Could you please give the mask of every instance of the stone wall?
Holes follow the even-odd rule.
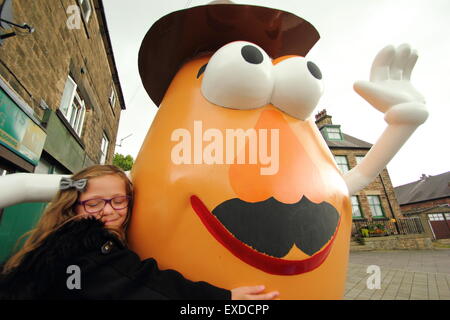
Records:
[[[429,249],[433,249],[432,243],[432,239],[430,237],[417,235],[403,235],[399,236],[375,237],[369,238],[365,238],[365,247],[375,250],[408,250]]]
[[[110,142],[106,163],[112,163],[121,109],[120,99],[117,100],[114,106],[110,105],[109,98],[114,87],[116,95],[122,90],[113,80],[113,75],[118,71],[112,70],[107,56],[113,54],[106,52],[104,40],[101,34],[106,31],[100,29],[98,16],[94,6],[95,1],[91,2],[92,12],[87,23],[83,18],[79,29],[71,29],[66,25],[72,14],[68,8],[79,3],[74,0],[42,0],[38,1],[16,0],[13,2],[14,20],[21,23],[25,22],[34,27],[35,33],[17,36],[5,40],[0,48],[0,75],[19,96],[33,109],[37,118],[42,121],[45,112],[39,106],[42,99],[54,112],[59,108],[66,80],[70,72],[79,87],[82,99],[85,101],[87,110],[81,138],[86,154],[97,164],[100,160],[103,131],[108,137]]]

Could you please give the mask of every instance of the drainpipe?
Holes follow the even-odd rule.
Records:
[[[383,188],[385,194],[386,194],[388,205],[392,214],[393,217],[395,221],[395,226],[398,233],[400,236],[400,231],[397,223],[397,219],[396,217],[390,201],[389,196],[386,189],[382,176],[381,172],[379,175]]]

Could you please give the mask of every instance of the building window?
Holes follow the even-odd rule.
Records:
[[[70,118],[69,122],[75,131],[78,135],[79,136],[81,136],[81,133],[85,116],[86,109],[84,101],[81,99],[78,93],[75,94],[75,98],[73,101],[71,105],[71,109]]]
[[[114,88],[112,88],[111,94],[109,100],[111,107],[114,109],[116,101],[116,97]]]
[[[355,218],[363,218],[362,212],[358,196],[351,196],[352,210],[352,217]]]
[[[380,197],[376,195],[374,196],[367,196],[368,201],[372,216],[373,217],[384,217],[384,213],[381,204]]]
[[[348,163],[347,158],[346,156],[334,156],[338,167],[341,171],[341,172],[345,174],[346,173],[349,171],[349,167]]]
[[[90,16],[92,12],[92,8],[91,5],[90,0],[78,0],[79,5],[81,9],[82,14],[86,22],[86,24],[89,20]]]
[[[361,162],[364,158],[366,156],[357,156],[355,157],[357,165],[361,163]]]
[[[429,220],[432,221],[445,221],[444,216],[444,215],[439,213],[437,214],[428,214]]]
[[[76,133],[77,135],[81,137],[84,121],[86,110],[85,101],[82,99],[77,91],[77,85],[73,79],[69,76],[68,76],[61,101],[60,110]]]
[[[107,156],[109,144],[109,142],[108,138],[105,133],[103,133],[101,145],[101,155],[100,164],[105,164]]]
[[[42,157],[41,158],[38,164],[35,168],[35,169],[34,173],[43,174],[51,174],[52,172],[52,166],[49,161],[48,161]]]
[[[77,88],[77,86],[74,80],[69,76],[68,77],[65,84],[63,95],[61,101],[60,107],[59,108],[62,113],[66,116],[68,112],[70,106],[74,98],[75,93]]]
[[[343,140],[341,135],[340,128],[338,127],[326,127],[326,131],[328,140]]]
[[[70,172],[55,161],[43,155],[39,161],[39,162],[35,169],[34,173],[45,174],[70,174]]]

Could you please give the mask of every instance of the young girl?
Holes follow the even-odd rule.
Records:
[[[96,165],[83,170],[69,178],[61,179],[60,190],[46,209],[35,229],[30,232],[22,248],[7,261],[0,276],[0,299],[235,299],[255,299],[268,300],[277,296],[278,292],[262,293],[264,286],[242,287],[231,290],[219,288],[205,282],[193,282],[184,278],[181,274],[173,270],[158,270],[157,262],[153,259],[140,260],[138,256],[126,247],[126,231],[132,208],[133,187],[130,181],[122,170],[114,166],[106,165]]]

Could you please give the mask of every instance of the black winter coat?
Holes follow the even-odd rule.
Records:
[[[226,300],[231,299],[231,291],[216,287],[205,282],[193,282],[184,278],[181,274],[173,270],[162,271],[158,269],[157,262],[153,259],[148,259],[141,261],[137,254],[122,245],[120,241],[104,227],[103,223],[94,219],[84,219],[70,222],[48,236],[42,245],[27,254],[21,264],[6,275],[0,275],[0,299],[155,299],[159,300],[178,299],[217,299]],[[81,288],[74,288],[76,271],[68,267],[72,265],[78,266]]]

